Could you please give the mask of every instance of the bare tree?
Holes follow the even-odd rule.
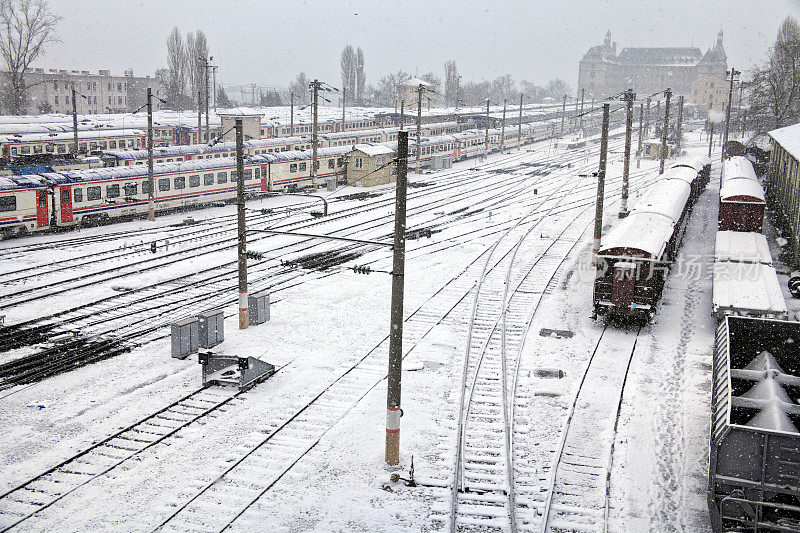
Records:
[[[451,60],[445,63],[445,89],[444,87],[445,103],[446,106],[455,106],[457,105],[456,101],[458,97],[458,91],[459,77],[455,61]]]
[[[381,78],[378,83],[374,93],[376,102],[382,105],[389,106],[394,105],[396,98],[398,85],[411,77],[408,74],[402,71],[398,71],[397,73],[391,73]]]
[[[751,123],[759,133],[795,123],[800,120],[800,26],[795,18],[789,16],[782,23],[775,42],[765,63],[761,68],[756,68],[753,72],[753,81],[749,85],[749,99],[752,121]]]
[[[363,105],[365,85],[366,80],[364,68],[364,58],[362,50],[359,46],[356,53],[355,68],[355,100],[358,105]]]
[[[167,56],[168,78],[167,99],[172,107],[182,110],[186,104],[186,52],[181,34],[178,28],[174,27],[167,39]]]
[[[441,93],[441,79],[435,73],[431,71],[420,76],[421,79],[431,84],[431,85],[425,93],[424,97],[429,103],[435,105]]]
[[[356,59],[356,55],[355,51],[351,45],[347,45],[342,51],[340,64],[342,81],[342,86],[346,91],[346,96],[349,102],[355,101],[356,80],[355,71]]]
[[[546,97],[547,95],[557,100],[561,99],[565,95],[571,95],[571,90],[568,84],[564,81],[560,79],[549,80],[545,88]]]
[[[27,100],[25,77],[34,61],[41,56],[47,45],[57,40],[55,34],[55,28],[61,18],[51,11],[47,0],[3,0],[0,4],[0,50],[6,69],[7,82],[2,91],[2,99],[6,110],[12,114],[19,115],[25,112]]]

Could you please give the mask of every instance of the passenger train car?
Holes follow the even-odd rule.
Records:
[[[624,318],[649,319],[655,311],[662,292],[670,264],[674,261],[685,231],[693,204],[696,199],[703,180],[702,173],[693,167],[677,164],[668,169],[634,206],[629,216],[621,220],[603,239],[596,260],[597,273],[594,285],[594,317],[601,315]]]
[[[25,158],[42,154],[66,154],[71,152],[71,148],[74,144],[74,133],[38,133],[4,136],[0,137],[0,156],[7,161]],[[144,147],[146,135],[143,130],[120,130],[78,131],[78,153],[88,153],[110,149],[127,148],[137,149]]]
[[[45,230],[54,227],[66,227],[147,213],[149,200],[149,183],[146,167],[134,166],[47,173],[31,176],[0,177],[0,231],[11,233]],[[234,199],[236,194],[236,160],[231,157],[164,163],[154,168],[155,199],[156,210],[160,211]],[[286,151],[256,155],[245,160],[244,171],[245,190],[251,195],[311,185],[310,170],[311,152]],[[344,156],[351,148],[319,148],[317,178],[320,182],[345,172]]]

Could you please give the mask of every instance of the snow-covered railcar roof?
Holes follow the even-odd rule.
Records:
[[[757,181],[746,178],[740,178],[736,179],[731,179],[724,181],[720,191],[720,201],[728,201],[733,198],[738,197],[745,197],[752,198],[753,203],[763,203],[765,199],[763,188]]]
[[[353,146],[353,150],[358,150],[364,153],[369,156],[373,156],[389,154],[393,154],[395,152],[390,148],[382,144],[372,143],[361,143]]]
[[[34,134],[27,134],[0,136],[0,142],[5,143],[49,142],[68,141],[75,139],[73,133],[36,133]],[[111,137],[130,136],[144,136],[145,132],[141,130],[130,129],[124,130],[101,130],[79,131],[78,136],[79,140],[103,139]]]
[[[670,169],[675,168],[680,168],[687,167],[693,169],[698,173],[704,168],[705,164],[700,158],[696,157],[690,157],[681,159],[669,166]]]
[[[674,224],[671,219],[659,214],[634,212],[622,220],[601,239],[601,246],[597,255],[617,255],[608,253],[614,249],[626,249],[643,252],[656,259],[660,258],[674,231]]]
[[[667,217],[675,224],[679,221],[691,193],[691,185],[682,179],[662,179],[651,186],[641,199],[637,202],[632,210],[632,213],[645,213],[658,214]],[[687,169],[691,173],[692,169]]]
[[[288,161],[295,160],[304,160],[312,158],[312,150],[299,151],[295,150],[276,152],[251,156],[247,160],[253,163],[267,163]],[[334,157],[344,155],[352,151],[352,146],[340,146],[336,147],[317,148],[317,157]],[[212,160],[203,160],[207,162]]]
[[[731,231],[719,231],[716,235],[715,252],[715,261],[744,262],[772,265],[772,259],[766,237],[762,233]]]
[[[735,156],[723,161],[721,178],[723,185],[729,180],[743,178],[749,179],[753,181],[757,181],[757,179],[752,163],[746,158],[742,156]]]
[[[677,166],[666,170],[659,181],[669,180],[671,179],[680,180],[690,185],[696,181],[699,177],[699,171],[693,167],[685,166]]]
[[[754,316],[768,315],[778,317],[786,315],[787,310],[775,269],[770,265],[758,263],[724,262],[714,263],[712,297],[714,312],[722,314],[738,314]]]
[[[16,176],[0,176],[0,191],[7,191],[32,188],[36,188],[44,186],[46,182],[43,177],[36,175],[20,175]]]
[[[66,171],[42,174],[47,179],[57,183],[78,183],[142,177],[147,177],[147,168],[142,165]],[[234,157],[194,160],[179,162],[160,163],[154,166],[154,175],[159,175],[195,171],[200,172],[236,166],[236,161]],[[253,164],[248,157],[244,164]]]

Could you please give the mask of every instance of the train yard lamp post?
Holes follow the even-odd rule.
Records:
[[[246,230],[243,164],[243,122],[242,118],[235,118],[236,157],[237,193],[238,259],[239,317],[239,329],[247,329],[249,322],[249,307],[247,277]]]
[[[665,109],[664,120],[662,128],[661,150],[660,157],[659,175],[663,174],[664,172],[665,159],[667,154],[667,141],[669,125],[670,100],[671,98],[672,92],[669,87],[665,92],[666,99],[665,104]]]
[[[623,174],[621,196],[621,202],[619,214],[619,218],[625,218],[628,214],[628,187],[629,181],[630,159],[633,112],[633,103],[636,98],[636,94],[629,88],[624,94],[623,98],[626,104],[626,123],[625,144],[624,159]]]
[[[388,465],[396,467],[399,463],[400,441],[401,395],[402,360],[402,343],[404,316],[403,305],[406,219],[407,168],[408,150],[408,132],[402,130],[398,135],[396,199],[393,257],[389,358],[387,382],[387,402],[385,460]]]
[[[728,101],[726,109],[726,116],[725,127],[722,142],[723,151],[722,152],[722,158],[724,161],[725,153],[725,146],[728,141],[731,113],[732,99],[734,88],[735,77],[742,73],[731,66],[731,70],[727,72],[727,76],[730,76],[730,85]]]

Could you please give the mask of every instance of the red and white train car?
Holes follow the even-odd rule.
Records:
[[[718,230],[727,231],[761,232],[766,204],[764,191],[756,176],[752,163],[746,158],[742,156],[735,156],[723,161],[720,194],[720,202],[718,222]]]

